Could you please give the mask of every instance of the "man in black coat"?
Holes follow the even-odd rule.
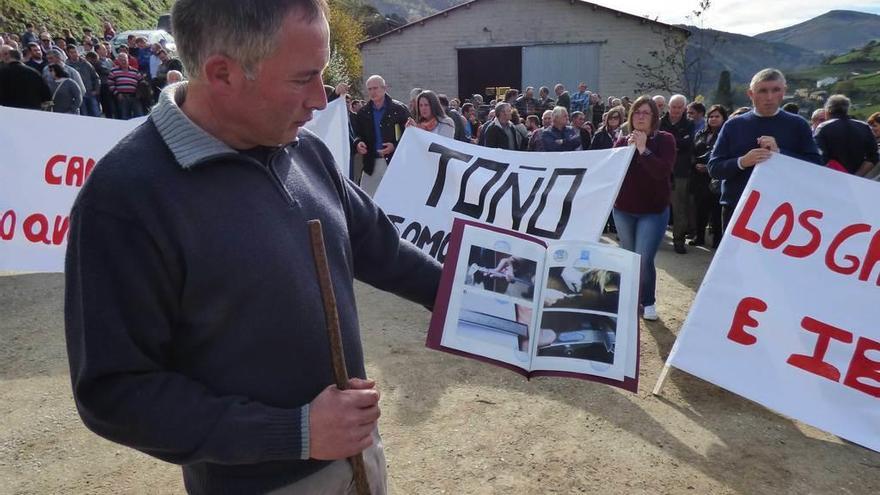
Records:
[[[392,157],[410,115],[406,105],[389,97],[386,93],[386,84],[382,76],[374,75],[367,79],[366,86],[370,101],[359,110],[354,123],[355,137],[354,145],[357,153],[363,156],[364,167],[360,185],[370,196],[374,195]]]
[[[676,142],[676,160],[673,172],[673,194],[672,198],[673,216],[673,235],[675,253],[683,254],[687,252],[685,245],[685,237],[689,228],[689,203],[688,184],[693,166],[692,160],[693,154],[694,130],[694,123],[686,117],[687,98],[682,95],[675,95],[670,98],[668,105],[668,112],[661,118],[660,129],[674,135]]]
[[[495,118],[486,129],[486,146],[492,148],[498,148],[512,150],[524,150],[522,136],[515,130],[510,122],[510,118],[512,110],[510,103],[497,103],[495,109]]]
[[[0,106],[40,110],[42,104],[52,100],[52,96],[48,87],[39,73],[21,62],[22,55],[20,51],[13,49],[8,52],[9,64],[0,71]]]
[[[825,103],[825,115],[827,120],[819,125],[816,130],[815,139],[825,163],[834,160],[850,173],[860,176],[864,176],[878,164],[878,148],[871,129],[866,123],[851,119],[847,113],[851,102],[845,95],[832,95]]]

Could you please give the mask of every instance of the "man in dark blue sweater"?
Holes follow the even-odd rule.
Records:
[[[74,398],[83,422],[99,435],[183,467],[184,484],[189,493],[343,493],[352,481],[346,457],[363,451],[373,494],[385,492],[385,463],[377,428],[379,392],[365,374],[353,283],[355,278],[424,305],[432,305],[441,273],[439,265],[414,246],[401,240],[395,227],[365,193],[339,173],[326,146],[302,127],[326,102],[321,73],[329,59],[329,31],[324,0],[259,1],[178,0],[172,14],[179,50],[193,80],[166,88],[149,119],[108,153],[97,165],[73,206],[66,266],[65,325]],[[351,388],[342,392],[334,386],[325,322],[306,222],[312,218],[322,221],[339,316]],[[273,47],[267,52],[248,52],[242,47]]]
[[[721,195],[723,229],[725,230],[735,208],[751,175],[754,166],[768,160],[775,152],[813,163],[820,163],[820,155],[808,124],[802,117],[779,110],[787,88],[784,75],[776,69],[762,69],[752,79],[748,93],[753,105],[753,110],[729,120],[723,126],[712,152],[708,165],[709,172],[712,178],[722,180]]]

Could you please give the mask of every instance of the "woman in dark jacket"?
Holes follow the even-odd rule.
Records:
[[[703,246],[705,241],[706,226],[711,222],[713,237],[712,247],[717,248],[722,237],[720,196],[718,191],[711,186],[711,179],[708,173],[707,164],[720,130],[728,116],[726,109],[720,105],[714,105],[709,109],[706,119],[706,127],[697,134],[694,140],[694,172],[690,177],[689,188],[694,197],[696,216],[696,237],[688,243],[693,246]]]
[[[619,138],[615,146],[635,146],[635,151],[614,206],[613,214],[621,247],[639,254],[641,258],[639,302],[643,307],[643,317],[647,320],[658,320],[655,302],[656,273],[654,259],[665,233],[670,213],[671,185],[670,178],[676,158],[676,142],[672,135],[659,129],[660,116],[658,107],[649,96],[641,96],[632,105],[627,122],[632,131],[628,136]]]
[[[608,149],[613,147],[617,137],[617,132],[620,126],[625,121],[625,109],[621,106],[616,106],[603,115],[603,124],[594,135],[589,149],[594,150]]]

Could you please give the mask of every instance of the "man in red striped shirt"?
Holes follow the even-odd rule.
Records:
[[[107,80],[109,88],[113,95],[117,103],[117,113],[116,118],[125,120],[142,116],[144,112],[142,107],[136,96],[137,85],[143,79],[143,75],[129,66],[129,56],[124,53],[119,53],[116,58],[117,66],[111,70]]]

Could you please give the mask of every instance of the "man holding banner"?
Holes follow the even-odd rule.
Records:
[[[779,110],[787,88],[785,78],[780,70],[770,68],[759,71],[752,77],[748,94],[753,103],[753,110],[727,121],[722,128],[708,163],[709,174],[715,179],[721,179],[722,229],[726,230],[734,210],[751,175],[754,166],[768,160],[774,151],[802,160],[818,164],[822,160],[808,123],[801,117]]]
[[[327,103],[321,75],[329,60],[329,31],[324,0],[248,1],[177,0],[172,15],[180,53],[192,80],[166,88],[149,118],[101,160],[82,189],[72,211],[66,267],[65,324],[73,390],[79,413],[87,426],[104,437],[182,466],[185,485],[189,493],[343,493],[353,478],[345,458],[363,452],[372,494],[385,494],[385,460],[377,429],[379,392],[365,374],[353,286],[353,277],[426,306],[433,304],[440,275],[440,265],[401,238],[394,226],[372,200],[338,171],[326,146],[302,126]],[[322,305],[306,221],[322,221],[349,375],[349,389],[341,392],[334,384]]]

